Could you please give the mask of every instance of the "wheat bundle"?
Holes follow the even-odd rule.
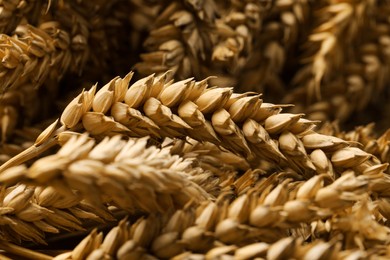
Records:
[[[0,259],[341,259],[389,259],[390,205],[388,91],[390,7],[386,1],[341,0],[212,1],[192,0],[161,1],[147,0],[108,1],[56,0],[0,0]]]

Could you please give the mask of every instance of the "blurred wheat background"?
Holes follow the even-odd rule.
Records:
[[[390,0],[117,0],[0,0],[0,259],[192,259],[285,259],[326,260],[390,259],[390,178],[388,169],[390,156]]]

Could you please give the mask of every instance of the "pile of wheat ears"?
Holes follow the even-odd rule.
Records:
[[[282,259],[328,260],[390,259],[390,2],[377,0],[113,0],[0,0],[0,259],[174,259],[179,260],[224,259]]]

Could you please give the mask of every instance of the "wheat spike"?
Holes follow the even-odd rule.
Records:
[[[253,259],[257,258],[264,259],[284,259],[288,257],[294,257],[294,259],[342,259],[346,256],[366,257],[369,255],[373,257],[380,256],[374,253],[370,254],[358,249],[350,250],[344,250],[340,249],[341,243],[333,241],[327,242],[320,240],[314,242],[304,243],[299,239],[287,238],[283,238],[273,243],[258,242],[246,245],[241,247],[233,245],[216,244],[212,248],[205,252],[179,251],[175,254],[172,254],[171,259],[179,260],[184,259]],[[107,250],[103,248],[96,249],[92,252],[90,244],[98,245],[102,243],[102,238],[94,232],[78,245],[80,246],[72,252],[62,254],[54,258],[55,260],[66,259],[82,259],[79,257],[86,257],[90,251],[89,257],[101,257],[108,256]],[[133,240],[129,240],[122,245],[113,256],[119,259],[158,259],[159,254],[154,252],[149,252],[145,249],[137,245]],[[109,241],[106,237],[103,241]]]
[[[168,216],[151,215],[146,218],[141,218],[133,224],[127,223],[125,219],[115,228],[110,231],[105,238],[95,230],[88,236],[71,252],[60,255],[55,259],[79,259],[88,257],[114,257],[121,259],[149,257],[182,259],[193,254],[200,257],[211,258],[226,254],[248,260],[253,255],[265,256],[269,259],[281,259],[293,255],[298,259],[332,259],[337,255],[358,253],[362,255],[367,254],[359,248],[363,244],[378,248],[382,246],[389,231],[387,227],[379,224],[371,218],[373,204],[366,200],[358,203],[351,212],[337,211],[340,215],[329,216],[331,230],[326,231],[333,235],[327,243],[317,239],[312,243],[302,243],[303,237],[286,237],[289,235],[282,231],[287,225],[294,226],[300,222],[309,223],[310,215],[303,214],[299,207],[288,207],[288,196],[285,187],[280,190],[280,185],[285,186],[287,182],[282,182],[273,189],[267,185],[262,188],[258,187],[259,193],[262,189],[267,192],[259,197],[250,193],[241,196],[231,202],[224,200],[217,202],[210,202],[200,206],[197,210],[190,208],[179,210]],[[259,203],[277,211],[280,207],[285,219],[280,224],[282,228],[278,231],[275,217],[264,218],[269,224],[263,221],[264,227],[258,227],[252,223],[253,215],[257,212],[260,205],[254,208],[252,204],[259,198],[264,201]],[[296,193],[299,200],[317,203],[310,197],[323,188],[318,187],[314,190],[310,190],[309,185],[312,189],[316,186],[306,183],[299,187]],[[358,233],[361,240],[353,244],[347,237],[354,233]],[[320,231],[318,226],[314,226],[313,236],[318,235]],[[334,188],[344,186],[341,179],[337,185],[333,184]],[[359,185],[350,193],[361,192]],[[296,213],[294,217],[289,209],[294,209]],[[359,221],[350,221],[352,218],[359,218]],[[313,209],[312,216],[319,212]],[[336,236],[341,232],[346,237]],[[353,223],[359,223],[364,226],[357,226]],[[344,226],[345,221],[352,224]],[[248,201],[252,196],[253,202]],[[353,187],[346,187],[347,191]],[[311,220],[315,224],[315,217]],[[323,215],[316,218],[322,219]]]
[[[149,49],[149,52],[141,55],[143,62],[136,64],[137,71],[144,75],[157,72],[162,73],[168,70],[172,70],[180,78],[188,78],[194,73],[200,71],[200,64],[195,57],[201,57],[205,58],[205,51],[210,48],[210,43],[207,42],[209,37],[201,28],[207,28],[207,24],[210,24],[216,14],[216,9],[214,1],[199,2],[193,1],[174,1],[169,4],[162,5],[154,27],[150,32],[150,35],[143,44]],[[200,19],[205,25],[198,24],[197,19]]]
[[[316,149],[322,150],[333,166],[334,174],[338,174],[349,168],[353,169],[365,163],[358,171],[379,163],[369,154],[357,148],[350,148],[348,142],[335,137],[318,134],[311,129],[315,126],[314,122],[302,118],[303,114],[281,113],[282,106],[262,102],[258,95],[246,94],[233,94],[231,88],[208,88],[206,80],[198,82],[188,79],[176,82],[168,81],[165,75],[158,77],[152,75],[142,79],[128,86],[132,73],[123,78],[115,78],[95,93],[96,87],[83,92],[66,107],[60,118],[60,126],[55,121],[33,146],[0,167],[1,171],[12,165],[18,164],[32,157],[58,142],[55,136],[68,129],[73,130],[84,129],[94,137],[112,135],[119,133],[135,137],[145,136],[181,138],[187,136],[200,141],[209,141],[245,157],[256,166],[262,158],[280,165],[289,167],[306,177],[314,176],[317,169],[310,159],[309,153]]]
[[[67,196],[60,195],[57,190],[51,187],[45,187],[37,188],[20,184],[7,188],[2,185],[1,200],[1,207],[2,213],[1,218],[0,233],[2,240],[15,242],[20,244],[23,241],[32,241],[37,243],[46,244],[45,239],[45,233],[58,233],[64,230],[70,231],[79,230],[84,230],[83,226],[86,220],[91,220],[101,222],[114,219],[107,210],[93,206],[88,203],[81,201],[72,193],[68,193]]]
[[[298,36],[305,31],[309,20],[309,14],[312,8],[310,1],[303,0],[301,1],[275,1],[264,8],[258,15],[254,11],[253,14],[259,16],[260,21],[260,25],[256,32],[252,33],[252,39],[256,39],[252,47],[247,60],[240,72],[236,75],[237,79],[236,89],[241,92],[248,91],[255,91],[261,93],[265,91],[269,92],[268,98],[274,98],[274,100],[280,100],[278,96],[285,95],[287,90],[281,76],[283,72],[283,68],[290,63],[294,63],[294,57],[290,57],[289,53],[292,52],[298,42]],[[266,2],[260,2],[260,4],[266,5]],[[254,3],[248,3],[249,6]]]
[[[10,182],[24,181],[37,185],[49,185],[56,182],[55,188],[61,187],[59,192],[68,192],[72,189],[78,190],[82,196],[98,206],[104,203],[111,203],[123,209],[133,212],[140,210],[147,212],[162,212],[168,208],[184,206],[188,201],[200,202],[211,197],[197,185],[189,179],[185,172],[191,173],[190,161],[182,160],[177,156],[171,156],[168,149],[159,150],[153,147],[146,148],[146,139],[123,141],[120,136],[115,136],[110,139],[106,138],[97,144],[91,139],[85,136],[78,137],[76,135],[66,142],[64,146],[55,154],[39,159],[28,168],[20,166],[15,168],[11,168],[3,175],[5,183],[8,175]]]
[[[15,0],[17,1],[9,0],[5,0],[0,3],[1,12],[0,19],[0,33],[8,34],[13,32],[14,30],[19,24],[22,19],[28,19],[26,20],[36,21],[39,17],[39,12],[41,9],[42,1],[34,0],[25,1],[21,0]]]
[[[57,76],[61,76],[68,66],[71,58],[70,53],[68,48],[70,39],[67,33],[59,29],[54,21],[41,24],[39,28],[28,25],[21,25],[16,28],[14,38],[3,34],[1,36],[2,46],[1,50],[3,63],[2,64],[1,72],[3,76],[1,87],[3,91],[10,88],[16,88],[20,85],[26,82],[31,82],[36,86],[42,85],[51,71],[46,68],[51,62],[51,70],[58,70]]]
[[[310,44],[306,45],[306,54],[303,60],[307,65],[297,71],[292,82],[292,86],[300,86],[284,97],[284,102],[291,102],[298,105],[293,111],[307,111],[309,118],[318,120],[337,119],[342,122],[353,116],[355,111],[361,111],[371,103],[379,101],[379,96],[389,80],[385,71],[388,66],[387,59],[380,59],[387,56],[389,29],[389,23],[383,19],[382,14],[386,13],[388,7],[385,3],[361,1],[347,2],[328,3],[314,8],[318,14],[318,22],[314,26],[308,38]],[[351,45],[355,46],[353,50],[349,49]]]

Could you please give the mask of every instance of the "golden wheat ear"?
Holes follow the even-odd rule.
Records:
[[[321,210],[314,207],[317,203],[316,194],[324,188],[337,190],[349,179],[357,178],[350,175],[337,183],[324,187],[321,178],[316,177],[300,186],[287,181],[276,183],[268,182],[263,187],[259,186],[255,189],[235,199],[220,198],[215,202],[205,202],[195,209],[192,205],[163,216],[156,214],[150,215],[146,218],[141,218],[133,223],[129,223],[124,220],[104,237],[95,230],[81,242],[72,251],[59,255],[55,259],[76,259],[95,256],[104,257],[115,257],[119,259],[126,259],[131,257],[144,258],[152,257],[176,259],[185,259],[189,256],[207,257],[211,258],[223,256],[236,257],[240,259],[250,259],[255,256],[270,259],[282,259],[288,255],[299,258],[332,257],[347,255],[351,253],[351,249],[362,254],[348,239],[348,235],[358,232],[355,225],[345,225],[345,220],[354,219],[365,227],[361,241],[369,245],[371,238],[380,243],[384,243],[384,238],[389,231],[387,227],[379,224],[373,219],[365,222],[360,220],[373,213],[372,203],[366,198],[357,204],[351,212],[345,212],[345,209],[350,207],[346,194],[339,198],[333,200],[344,200],[344,209],[339,207],[328,210],[327,205]],[[327,242],[320,239],[303,242],[308,233],[294,233],[293,228],[305,230],[301,224],[321,222],[326,220],[333,224],[325,231],[318,226],[313,224],[313,233],[325,232],[329,237]],[[354,188],[351,186],[345,189],[346,193],[350,192],[356,195],[362,191],[358,183]],[[310,206],[291,206],[298,201],[314,203]],[[286,187],[297,189],[288,194]],[[284,232],[287,227],[293,235]],[[338,236],[333,232],[344,234],[346,236]],[[374,230],[379,233],[375,234],[367,230]],[[345,242],[350,245],[344,247]]]
[[[23,162],[56,142],[56,138],[61,132],[69,130],[81,132],[86,130],[93,137],[99,138],[120,133],[132,137],[139,137],[150,135],[155,138],[163,137],[180,138],[188,136],[197,140],[211,142],[244,157],[255,167],[263,159],[284,167],[290,167],[307,179],[319,172],[328,171],[330,175],[337,175],[350,168],[363,173],[365,169],[378,164],[371,154],[350,146],[348,142],[336,137],[318,134],[314,130],[315,122],[304,119],[302,114],[281,113],[283,106],[267,103],[252,93],[236,94],[229,88],[208,87],[207,80],[197,81],[189,79],[176,82],[168,80],[167,75],[157,76],[151,75],[130,84],[133,73],[129,73],[125,78],[115,78],[96,93],[96,86],[82,93],[69,103],[60,117],[60,124],[53,123],[33,146],[20,155],[16,156],[0,167],[0,171]],[[311,156],[317,148],[322,151],[321,155],[317,152]]]
[[[387,56],[389,23],[381,18],[382,14],[388,13],[388,5],[384,2],[378,3],[362,1],[356,2],[336,2],[323,5],[318,2],[312,4],[312,12],[316,14],[313,19],[308,35],[304,38],[305,42],[302,46],[304,50],[304,54],[301,60],[304,66],[296,71],[291,84],[292,91],[285,95],[283,101],[296,104],[298,106],[291,112],[300,111],[307,113],[309,118],[323,121],[330,120],[337,120],[341,122],[345,122],[354,117],[355,114],[363,111],[370,105],[381,102],[382,98],[380,97],[389,81],[384,70],[388,65],[388,59],[381,57]],[[365,113],[369,119],[374,116],[368,109]],[[355,46],[352,51],[351,46]]]
[[[1,216],[0,234],[3,241],[10,241],[20,244],[24,241],[31,241],[35,243],[46,244],[45,234],[57,234],[64,231],[72,232],[85,230],[88,224],[105,223],[116,220],[106,208],[99,206],[95,206],[85,201],[81,201],[71,190],[67,190],[67,194],[61,194],[55,187],[60,187],[53,182],[52,186],[40,187],[28,186],[23,184],[19,184],[6,188],[2,185],[1,198],[1,208],[3,212]],[[62,193],[65,189],[61,188]]]
[[[213,198],[192,180],[197,181],[196,177],[191,177],[193,170],[197,173],[202,173],[201,169],[192,169],[190,160],[184,160],[178,156],[173,156],[169,153],[169,149],[158,149],[153,146],[146,148],[146,138],[126,141],[119,135],[105,138],[95,145],[95,140],[84,135],[75,134],[62,147],[57,153],[38,159],[29,167],[18,166],[10,168],[3,173],[1,182],[5,184],[23,181],[30,184],[48,186],[55,184],[54,188],[60,193],[65,195],[72,194],[72,190],[78,190],[81,199],[86,198],[95,205],[100,206],[109,203],[131,212],[139,210],[146,212],[162,212],[169,208],[181,207],[190,201],[198,202]]]

